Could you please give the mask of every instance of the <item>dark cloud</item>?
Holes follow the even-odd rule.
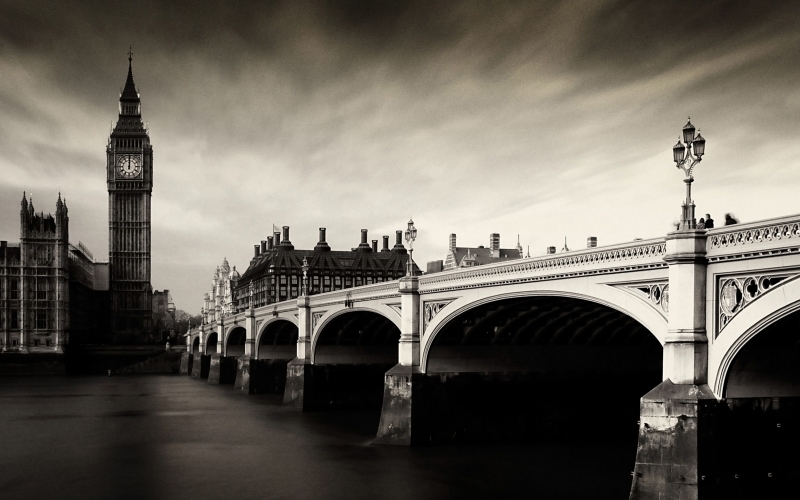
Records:
[[[391,233],[413,215],[420,230],[419,261],[443,257],[449,232],[458,232],[460,241],[483,245],[489,232],[499,232],[509,245],[517,233],[533,253],[568,236],[574,242],[594,234],[603,243],[664,234],[676,214],[683,187],[669,150],[689,113],[708,139],[707,156],[697,171],[696,196],[701,211],[722,214],[731,210],[747,219],[797,212],[790,187],[800,180],[796,131],[800,125],[798,4],[749,2],[305,1],[266,2],[70,2],[6,1],[0,8],[0,238],[15,240],[21,190],[36,191],[37,208],[48,209],[60,189],[71,201],[72,237],[83,240],[102,259],[106,247],[105,143],[127,67],[127,46],[133,45],[135,78],[142,94],[144,118],[150,123],[156,159],[153,217],[154,286],[173,290],[179,307],[195,310],[212,271],[224,256],[244,269],[254,243],[269,233],[272,223],[291,225],[295,246],[313,246],[318,226],[328,226],[330,242],[337,248],[353,247],[363,226],[376,236]],[[761,194],[741,197],[745,189]]]

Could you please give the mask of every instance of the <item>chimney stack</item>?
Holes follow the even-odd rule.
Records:
[[[291,244],[289,237],[289,226],[283,226],[283,238],[282,245],[286,246]]]
[[[259,255],[260,246],[258,245],[254,245],[254,257],[258,257]]]
[[[587,238],[587,248],[593,248],[597,247],[597,237],[595,237],[591,236]]]
[[[556,247],[554,246],[550,246],[548,247],[547,248],[547,254],[555,254],[556,252]]]
[[[262,240],[261,243],[261,254],[266,253],[267,249],[267,242],[266,240]]]
[[[278,246],[280,246],[281,240],[281,234],[279,231],[275,231],[273,235],[274,245],[277,249]]]
[[[387,235],[385,235],[382,237],[383,241],[383,245],[381,251],[382,252],[386,252],[390,251],[388,246],[389,240],[389,236]]]
[[[491,251],[494,258],[500,258],[500,237],[499,233],[490,233],[490,245],[489,247]]]
[[[372,251],[374,252],[378,252],[378,240],[372,240]]]
[[[358,247],[358,249],[362,250],[363,251],[371,251],[371,247],[369,243],[368,242],[368,230],[366,229],[361,229],[361,241]]]
[[[402,254],[406,254],[407,252],[402,242],[403,238],[403,230],[396,230],[396,242],[391,252]]]
[[[326,241],[326,228],[322,227],[319,230],[319,242],[315,245],[314,250],[317,251],[330,251],[330,247]]]
[[[452,232],[449,236],[449,251],[451,252],[455,252],[456,248],[456,234]]]
[[[267,239],[267,246],[268,250],[272,250],[274,247],[273,240],[273,236],[268,236]]]

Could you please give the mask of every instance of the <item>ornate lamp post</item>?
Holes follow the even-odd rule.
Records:
[[[405,232],[405,240],[409,245],[409,256],[407,272],[407,276],[413,276],[413,242],[415,241],[417,234],[417,230],[414,226],[413,219],[409,219],[407,230]]]
[[[695,137],[695,127],[691,124],[690,117],[682,131],[682,144],[680,136],[678,142],[673,148],[673,156],[678,168],[682,169],[685,174],[686,194],[686,198],[682,206],[682,215],[679,230],[685,230],[696,229],[695,212],[695,206],[691,198],[691,184],[694,180],[692,175],[694,167],[701,161],[705,151],[705,139],[698,133]]]
[[[268,272],[267,291],[268,303],[272,303],[277,302],[276,283],[275,270],[275,266],[273,262],[269,267]],[[274,300],[272,296],[273,292],[275,295]]]
[[[306,296],[308,295],[308,278],[307,274],[310,267],[306,257],[304,257],[301,268],[303,273],[303,279],[302,286],[301,295]]]

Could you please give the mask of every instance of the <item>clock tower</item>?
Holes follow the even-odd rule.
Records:
[[[151,265],[151,199],[153,180],[153,151],[147,129],[141,117],[141,102],[132,76],[132,53],[129,52],[129,68],[125,85],[120,95],[118,120],[109,137],[107,148],[107,185],[109,196],[109,262],[113,343],[139,343],[147,340],[151,329],[152,308]]]

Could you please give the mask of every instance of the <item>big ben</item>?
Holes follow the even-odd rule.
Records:
[[[147,129],[142,119],[140,97],[134,83],[132,71],[132,53],[129,53],[129,68],[124,88],[120,95],[118,120],[109,138],[107,148],[107,184],[109,196],[109,263],[113,343],[139,343],[145,341],[150,332],[152,312],[151,261],[151,200],[153,180],[153,151]]]

